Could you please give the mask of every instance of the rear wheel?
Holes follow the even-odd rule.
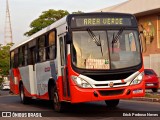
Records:
[[[153,92],[157,92],[159,90],[157,88],[153,88],[152,90]]]
[[[64,110],[64,106],[65,108],[63,101],[62,103],[59,99],[57,88],[52,86],[50,89],[50,98],[52,102],[53,107],[56,112],[63,112]]]
[[[22,83],[20,85],[19,91],[20,91],[19,95],[20,95],[21,102],[24,104],[26,104],[30,103],[31,98],[25,96],[24,89],[24,87]]]
[[[109,107],[115,108],[119,103],[119,99],[115,99],[117,100],[105,100],[105,102],[108,108]]]

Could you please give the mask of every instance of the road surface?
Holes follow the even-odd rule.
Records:
[[[17,111],[22,114],[23,113],[29,112],[34,113],[40,113],[42,114],[42,118],[24,118],[22,119],[25,120],[33,119],[38,120],[63,120],[61,119],[68,120],[75,120],[73,119],[80,120],[89,120],[87,119],[96,120],[116,120],[120,119],[125,120],[136,120],[134,119],[143,120],[149,120],[152,118],[152,120],[159,120],[160,118],[160,105],[159,103],[155,103],[138,101],[125,100],[121,100],[117,108],[115,109],[107,108],[105,104],[105,102],[93,102],[78,104],[70,105],[66,106],[68,107],[66,111],[64,113],[60,113],[54,112],[52,108],[50,103],[47,101],[38,100],[34,100],[30,103],[32,104],[24,105],[20,102],[20,100],[19,96],[11,95],[2,95],[4,96],[0,96],[0,111],[3,112],[5,111],[10,112],[17,112]],[[159,117],[135,117],[125,116],[126,114],[124,113],[130,114],[134,113],[138,115],[137,112],[141,114],[145,114],[149,113],[157,115],[158,113]],[[18,120],[23,118],[1,118],[0,119],[5,120],[10,120],[8,119],[14,120]]]

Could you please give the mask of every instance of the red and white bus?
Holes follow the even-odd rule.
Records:
[[[27,40],[13,46],[10,51],[10,88],[13,93],[20,94],[20,97],[23,103],[27,103],[31,99],[43,99],[52,101],[56,111],[61,111],[64,106],[64,102],[76,103],[92,101],[100,101],[104,100],[106,102],[107,106],[114,107],[118,105],[120,99],[144,96],[145,92],[144,75],[144,71],[138,27],[137,22],[134,16],[129,14],[115,13],[86,13],[82,14],[71,14],[61,19],[33,35]]]

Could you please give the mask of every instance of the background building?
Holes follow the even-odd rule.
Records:
[[[120,4],[116,5],[106,8],[98,10],[97,12],[115,12],[126,13],[130,13],[135,15],[138,21],[139,26],[143,33],[145,39],[142,41],[144,49],[143,50],[144,62],[145,68],[151,68],[155,70],[159,77],[160,75],[160,0],[129,0]]]

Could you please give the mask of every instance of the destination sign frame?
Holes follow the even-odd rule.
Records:
[[[134,20],[135,20],[133,16],[72,16],[71,21],[71,28],[82,27],[90,27],[101,26],[99,27],[104,26],[134,26],[136,25],[131,22]]]

